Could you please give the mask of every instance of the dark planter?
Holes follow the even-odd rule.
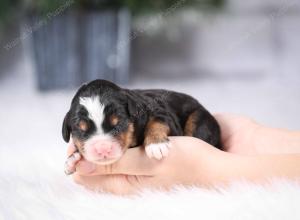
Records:
[[[125,83],[129,81],[130,31],[130,14],[127,9],[123,9],[116,11],[70,11],[54,17],[48,20],[42,20],[38,17],[33,17],[29,20],[33,28],[42,22],[42,24],[32,32],[32,41],[33,55],[37,77],[38,87],[41,90],[61,89],[77,87],[84,82],[100,78],[110,80],[117,83]]]
[[[0,75],[0,81],[4,75],[10,73],[10,69],[14,66],[17,61],[22,58],[22,48],[17,38],[15,37],[20,35],[20,20],[18,19],[13,19],[11,22],[3,24],[4,23],[0,23],[0,43],[1,47],[0,52],[0,64],[1,68]]]

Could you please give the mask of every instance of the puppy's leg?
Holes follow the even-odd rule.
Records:
[[[191,136],[196,137],[220,149],[221,149],[221,142],[220,138],[221,134],[220,132],[220,128],[217,122],[213,116],[207,111],[205,109],[198,107],[200,108],[196,110],[190,114],[185,124],[184,133],[185,136]]]
[[[146,125],[144,143],[146,153],[149,158],[153,158],[153,157],[159,160],[168,155],[170,144],[168,137],[168,136],[170,132],[170,128],[166,123],[161,121],[154,118],[151,118]]]

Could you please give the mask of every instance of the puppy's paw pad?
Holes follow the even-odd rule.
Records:
[[[160,143],[150,144],[145,147],[145,149],[146,153],[149,158],[153,158],[153,157],[159,160],[160,160],[164,157],[167,157],[169,152],[170,146],[171,148],[170,142],[162,142]]]
[[[76,168],[75,167],[77,162],[81,159],[81,155],[78,153],[76,152],[70,156],[65,163],[64,171],[66,175],[69,175],[75,172],[76,170]]]

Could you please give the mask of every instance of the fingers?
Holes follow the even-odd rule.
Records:
[[[87,176],[83,176],[79,174],[77,172],[72,176],[74,181],[78,184],[82,185],[88,189],[91,190],[96,191],[107,192],[119,195],[126,195],[133,194],[137,192],[138,192],[141,187],[140,182],[137,177],[133,176],[121,175],[109,175]]]
[[[101,165],[93,164],[87,161],[83,160],[78,163],[76,167],[76,170],[79,174],[89,176],[100,175],[115,174],[138,175],[152,176],[155,172],[155,168],[163,161],[158,161],[153,159],[149,159],[145,153],[144,147],[138,147],[136,148],[132,148],[127,150],[120,160],[112,164],[106,165]]]

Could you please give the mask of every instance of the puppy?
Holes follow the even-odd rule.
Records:
[[[166,90],[131,90],[122,88],[106,80],[95,80],[80,87],[72,101],[71,106],[64,119],[62,129],[62,134],[65,141],[68,143],[71,137],[79,153],[87,160],[91,162],[103,165],[114,163],[121,158],[125,151],[129,148],[141,145],[145,146],[145,151],[149,158],[155,158],[159,160],[167,156],[170,149],[170,144],[167,136],[191,136],[199,138],[216,147],[221,149],[220,136],[220,129],[218,123],[210,113],[195,99],[185,94]],[[74,171],[74,161],[80,158],[77,152],[76,156],[70,157],[71,162],[67,162],[66,173],[69,174]]]

